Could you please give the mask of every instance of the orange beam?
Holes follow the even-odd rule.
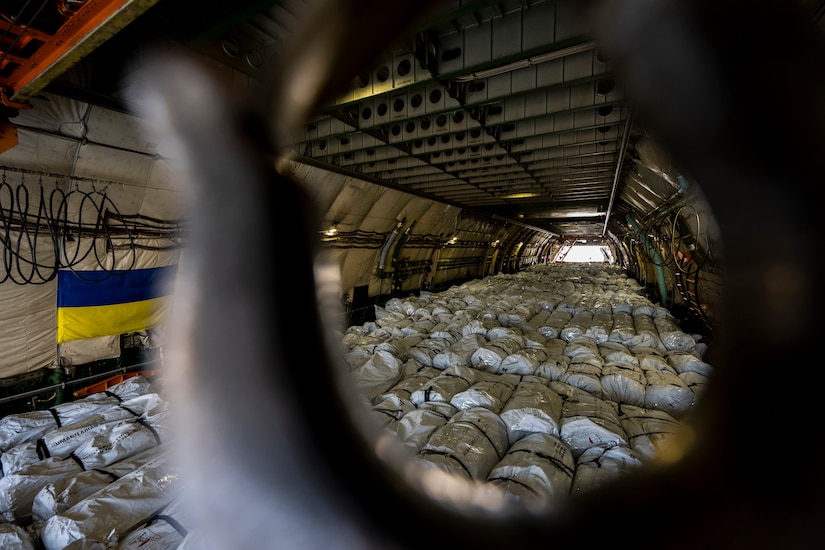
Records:
[[[17,128],[12,124],[5,122],[0,122],[0,154],[14,147],[18,144],[18,137]]]
[[[11,100],[24,101],[35,94],[72,65],[79,61],[101,43],[115,34],[140,14],[157,2],[157,0],[87,0],[60,28],[54,35],[46,38],[43,45],[16,71],[3,84],[12,91]]]

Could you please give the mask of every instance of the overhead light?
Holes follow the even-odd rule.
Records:
[[[323,233],[325,237],[329,238],[333,238],[337,236],[338,232],[337,225],[336,223],[332,223],[329,228],[324,231]]]
[[[452,238],[448,240],[445,244],[449,245],[453,245],[456,244],[457,240],[457,236],[453,236]]]
[[[584,43],[553,51],[542,54],[494,68],[458,77],[453,80],[459,82],[466,82],[478,79],[494,76],[515,70],[562,58],[571,55],[594,49],[598,44],[594,41],[589,41]]]
[[[532,198],[541,196],[541,193],[535,192],[522,192],[518,193],[514,193],[500,197],[506,199],[511,199]]]

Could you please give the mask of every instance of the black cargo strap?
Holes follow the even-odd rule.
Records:
[[[157,515],[154,520],[163,520],[171,526],[184,538],[188,535],[188,531],[176,520],[172,517],[167,515]]]
[[[95,468],[91,471],[95,471],[101,473],[110,477],[112,481],[116,481],[121,477],[111,472],[102,469],[96,468]]]
[[[62,426],[62,422],[59,416],[57,411],[53,408],[49,408],[48,410],[52,415],[55,421],[58,428]]]
[[[79,465],[83,471],[86,471],[86,468],[81,459],[74,453],[71,453],[67,456]]]
[[[115,398],[118,402],[122,402],[123,400],[120,396],[110,391],[106,390],[103,393],[108,396]]]
[[[146,428],[151,432],[155,439],[157,444],[160,445],[162,442],[160,437],[158,433],[153,426],[152,426],[143,418],[136,418],[135,422]]]

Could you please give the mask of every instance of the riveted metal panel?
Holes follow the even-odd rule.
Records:
[[[492,56],[495,59],[516,54],[522,51],[522,19],[521,12],[519,11],[510,15],[492,20]]]
[[[522,26],[523,31],[522,46],[525,50],[536,48],[546,44],[550,44],[556,41],[555,32],[555,1],[547,1],[531,4],[525,15]]]
[[[591,106],[595,104],[595,97],[594,84],[591,82],[585,83],[570,87],[570,108],[575,109],[583,107]]]
[[[530,66],[522,69],[515,70],[511,72],[511,93],[520,93],[535,89],[537,77],[536,75],[537,71],[537,66]]]
[[[465,29],[464,33],[464,49],[463,53],[464,61],[464,67],[470,69],[489,62],[492,54],[491,48],[493,29],[489,21],[477,26]]]

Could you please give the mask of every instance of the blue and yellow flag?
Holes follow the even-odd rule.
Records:
[[[75,271],[63,270],[58,273],[57,310],[57,343],[75,340],[115,335],[144,330],[158,324],[166,313],[172,281],[176,273],[177,265],[144,269],[103,271]]]

